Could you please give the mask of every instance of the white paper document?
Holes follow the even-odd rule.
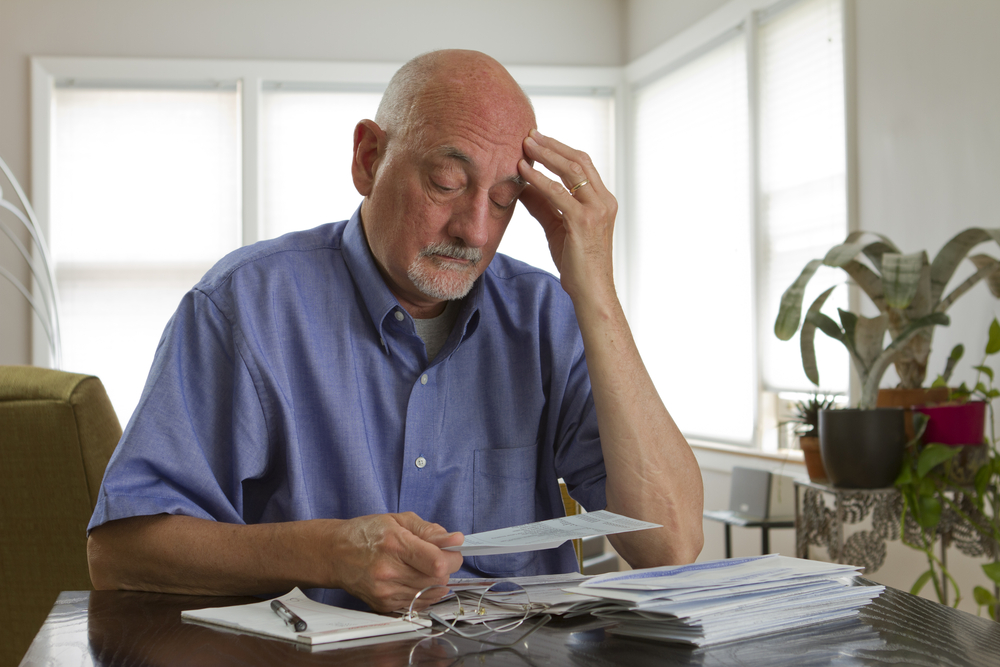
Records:
[[[658,524],[641,521],[603,510],[595,512],[571,516],[467,535],[463,545],[444,548],[450,551],[459,551],[465,556],[493,555],[555,548],[567,540],[663,527]]]
[[[578,606],[580,610],[619,623],[609,629],[610,633],[705,646],[799,628],[856,616],[862,607],[880,594],[884,587],[852,585],[859,567],[769,555],[613,573],[593,577],[565,590],[604,599]]]
[[[218,626],[241,632],[312,645],[411,632],[430,625],[430,621],[418,620],[411,621],[365,612],[341,608],[316,602],[308,598],[296,587],[287,594],[278,598],[289,609],[307,623],[306,631],[298,632],[288,625],[270,608],[270,600],[243,605],[182,611],[182,618],[189,621]]]

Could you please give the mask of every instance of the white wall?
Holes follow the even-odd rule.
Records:
[[[856,0],[856,44],[858,211],[861,228],[885,234],[908,253],[926,249],[932,257],[949,238],[966,227],[1000,227],[1000,38],[1000,3],[995,0]],[[988,325],[1000,305],[981,284],[951,308],[952,325],[936,330],[928,375],[930,381],[941,369],[953,345],[960,342],[967,346],[960,379],[973,379],[967,366],[980,361]],[[897,543],[890,543],[885,567],[871,578],[906,591],[926,565],[920,554]],[[960,608],[975,612],[970,593],[973,585],[986,583],[978,562],[950,550],[949,561],[968,597]],[[984,244],[976,250],[1000,258],[1000,247]]]
[[[625,47],[626,60],[631,61],[646,54],[651,50],[675,36],[693,24],[728,2],[728,0],[628,0],[626,7],[625,28],[626,32]]]
[[[367,61],[400,63],[421,52],[445,47],[470,48],[486,52],[506,64],[617,66],[623,62],[623,5],[621,0],[507,0],[503,3],[479,0],[196,0],[0,0],[0,154],[30,195],[29,116],[29,56],[88,56]],[[15,289],[0,279],[0,364],[30,364],[29,309]],[[21,266],[5,238],[0,244],[0,261],[5,266]]]
[[[1000,227],[1000,59],[1000,3],[995,0],[857,0],[856,5],[856,71],[857,95],[858,207],[860,228],[884,233],[907,253],[926,249],[932,257],[957,232],[968,227]],[[961,298],[950,311],[952,325],[936,329],[928,382],[940,372],[953,345],[960,342],[966,345],[962,379],[973,379],[967,366],[978,362],[984,348],[988,323],[1000,309],[1000,304],[982,284]],[[1000,246],[983,244],[976,250],[1000,258]],[[883,384],[896,380],[891,372]]]

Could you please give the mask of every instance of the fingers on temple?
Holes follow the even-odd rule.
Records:
[[[603,189],[603,183],[589,155],[582,151],[574,149],[550,137],[544,136],[535,129],[524,143],[532,152],[531,157],[543,164],[562,179],[564,185],[570,189],[585,180],[589,181],[599,191]]]
[[[571,205],[574,199],[567,188],[562,184],[549,178],[543,173],[529,165],[527,161],[523,160],[519,163],[521,174],[530,185],[534,187],[534,191],[540,195],[551,204],[562,210]],[[527,207],[539,205],[537,201],[532,201],[533,195],[529,194],[526,198],[522,192],[522,199]]]

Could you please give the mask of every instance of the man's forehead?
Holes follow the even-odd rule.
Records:
[[[469,170],[474,170],[478,171],[481,167],[469,154],[456,146],[448,144],[444,144],[436,147],[430,151],[431,155],[449,160],[454,160],[460,163]],[[526,182],[519,174],[516,170],[516,165],[515,163],[514,171],[501,180],[509,181],[519,186],[525,186]]]

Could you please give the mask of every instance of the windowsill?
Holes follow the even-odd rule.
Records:
[[[799,450],[784,449],[771,452],[702,440],[693,439],[689,442],[702,470],[730,474],[734,466],[739,466],[765,469],[792,476],[806,475],[803,453]]]
[[[696,450],[700,449],[742,456],[771,460],[778,462],[804,462],[802,450],[782,449],[772,452],[766,452],[758,449],[694,439],[687,440],[691,447]]]

